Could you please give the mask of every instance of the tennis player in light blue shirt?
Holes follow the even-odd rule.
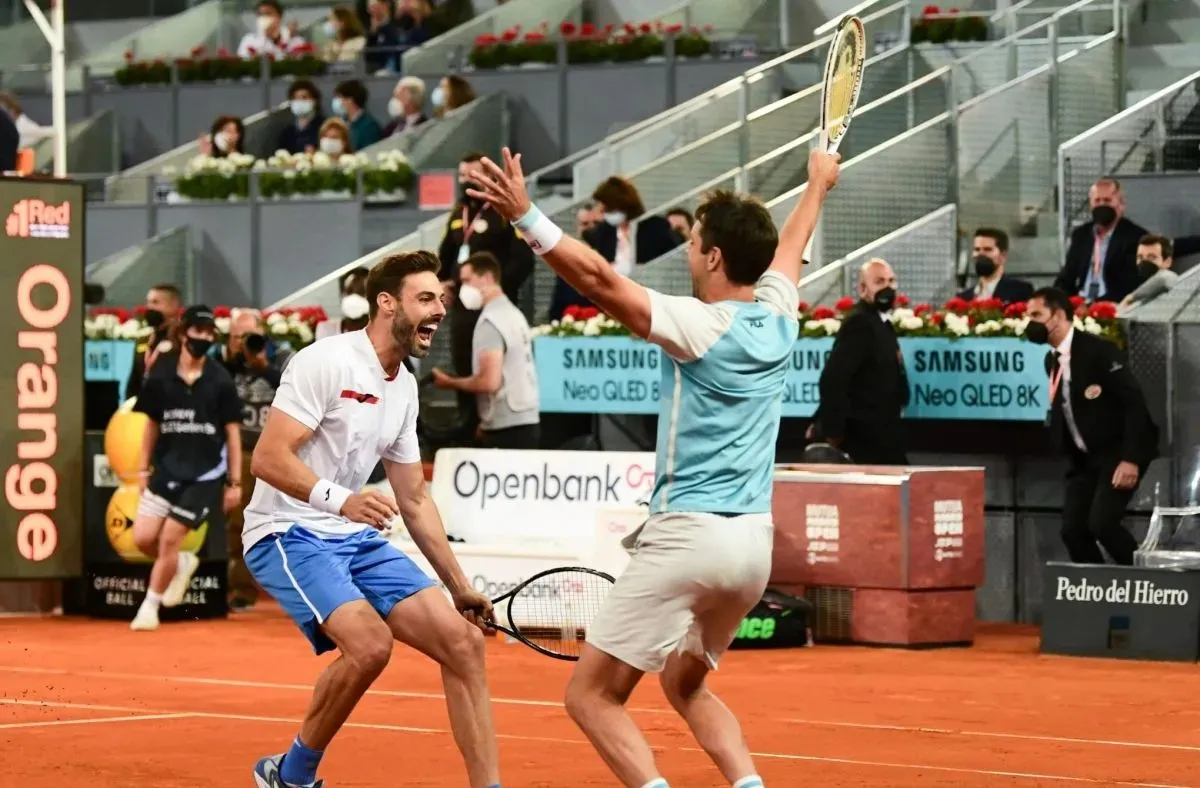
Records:
[[[617,273],[599,253],[564,233],[529,201],[518,156],[505,149],[503,167],[487,159],[480,161],[473,196],[485,200],[516,226],[527,243],[561,278],[636,335],[660,346],[672,362],[665,365],[658,433],[655,483],[648,520],[624,541],[632,557],[588,631],[587,642],[566,692],[566,708],[623,785],[633,788],[667,788],[650,748],[623,706],[645,672],[659,673],[665,694],[734,788],[764,788],[735,717],[706,686],[706,678],[732,641],[742,620],[761,598],[770,574],[773,527],[771,516],[772,474],[788,359],[798,336],[798,285],[806,249],[827,193],[837,182],[840,157],[817,150],[810,155],[807,187],[778,233],[767,209],[756,199],[727,192],[713,192],[698,209],[687,252],[695,297],[669,296],[644,287]]]

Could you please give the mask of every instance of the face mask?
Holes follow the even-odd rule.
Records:
[[[479,185],[473,182],[464,182],[459,184],[460,193],[460,197],[467,205],[476,207],[482,202],[477,198],[472,197],[467,194],[468,189],[479,191]]]
[[[396,21],[398,28],[405,32],[412,30],[416,24],[416,19],[410,14],[406,13],[398,16]]]
[[[894,288],[886,287],[876,293],[874,297],[874,304],[877,310],[884,312],[891,310],[895,302],[896,292]]]
[[[1160,269],[1158,265],[1153,261],[1149,260],[1139,260],[1137,264],[1137,271],[1140,279],[1145,280],[1155,275]]]
[[[1092,209],[1092,216],[1095,223],[1100,226],[1106,227],[1112,224],[1116,218],[1116,209],[1111,206],[1105,205],[1101,205]]]
[[[344,147],[343,143],[340,139],[332,137],[324,137],[320,139],[320,150],[330,156],[339,156],[343,153]]]
[[[145,320],[147,325],[153,329],[157,329],[163,325],[164,321],[164,314],[158,310],[150,309],[145,312]]]
[[[445,103],[445,92],[440,84],[434,88],[431,94],[431,102],[436,107],[442,107]]]
[[[1032,343],[1042,345],[1047,344],[1049,340],[1049,333],[1047,325],[1043,323],[1034,321],[1030,321],[1026,326],[1024,333],[1025,337]]]
[[[346,111],[343,101],[340,97],[334,97],[332,101],[332,109],[335,114],[342,117],[345,117]]]
[[[296,99],[291,102],[291,110],[294,116],[301,117],[305,117],[311,115],[314,111],[314,101],[306,99]]]
[[[475,286],[468,284],[462,284],[459,289],[458,294],[459,301],[465,309],[472,311],[476,311],[482,308],[483,302],[483,296],[481,291]]]
[[[405,115],[405,110],[403,105],[399,99],[393,96],[389,101],[388,106],[388,112],[390,117],[394,118],[398,118]]]
[[[979,277],[984,278],[989,277],[995,273],[997,266],[995,262],[989,257],[982,255],[978,255],[973,258],[974,267],[976,272]]]
[[[275,17],[268,15],[259,15],[256,19],[256,23],[259,33],[265,35],[275,22]]]
[[[332,21],[326,20],[323,25],[323,30],[326,36],[330,38],[336,37],[337,31],[335,26]]]
[[[186,338],[185,346],[189,354],[196,358],[204,357],[209,351],[213,344],[212,340],[190,337]]]
[[[612,211],[604,213],[604,221],[608,224],[615,227],[619,226],[625,223],[626,219],[625,213],[618,211]]]
[[[223,153],[228,151],[229,145],[228,137],[225,132],[219,132],[213,136],[213,143],[217,150]]]

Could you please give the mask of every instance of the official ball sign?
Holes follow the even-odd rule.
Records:
[[[77,577],[82,569],[83,482],[85,478],[84,433],[83,289],[84,269],[84,190],[81,184],[0,178],[0,213],[4,230],[0,237],[0,291],[7,303],[0,311],[0,333],[7,344],[0,356],[0,407],[5,426],[0,432],[0,450],[3,454],[4,509],[0,518],[0,580]]]
[[[1044,422],[1048,405],[1048,381],[1044,365],[1047,348],[1012,338],[973,339],[903,338],[900,343],[910,383],[910,404],[904,414],[907,418]],[[538,337],[534,346],[542,411],[551,412],[658,414],[664,367],[672,363],[656,345],[625,337]],[[810,339],[799,339],[790,355],[782,406],[783,417],[811,417],[820,403],[819,379],[834,344],[834,338]]]

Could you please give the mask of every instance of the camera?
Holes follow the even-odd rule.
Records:
[[[253,333],[247,334],[244,338],[244,346],[247,354],[255,355],[265,350],[267,343],[266,337],[261,334]]]

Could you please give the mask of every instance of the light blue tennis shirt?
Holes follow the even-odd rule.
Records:
[[[769,270],[756,283],[753,302],[729,301],[706,304],[694,298],[670,296],[651,290],[651,325],[648,340],[660,346],[671,362],[664,365],[657,440],[656,476],[649,513],[696,512],[742,514],[771,512],[773,469],[789,357],[798,338],[798,289],[782,274]]]

